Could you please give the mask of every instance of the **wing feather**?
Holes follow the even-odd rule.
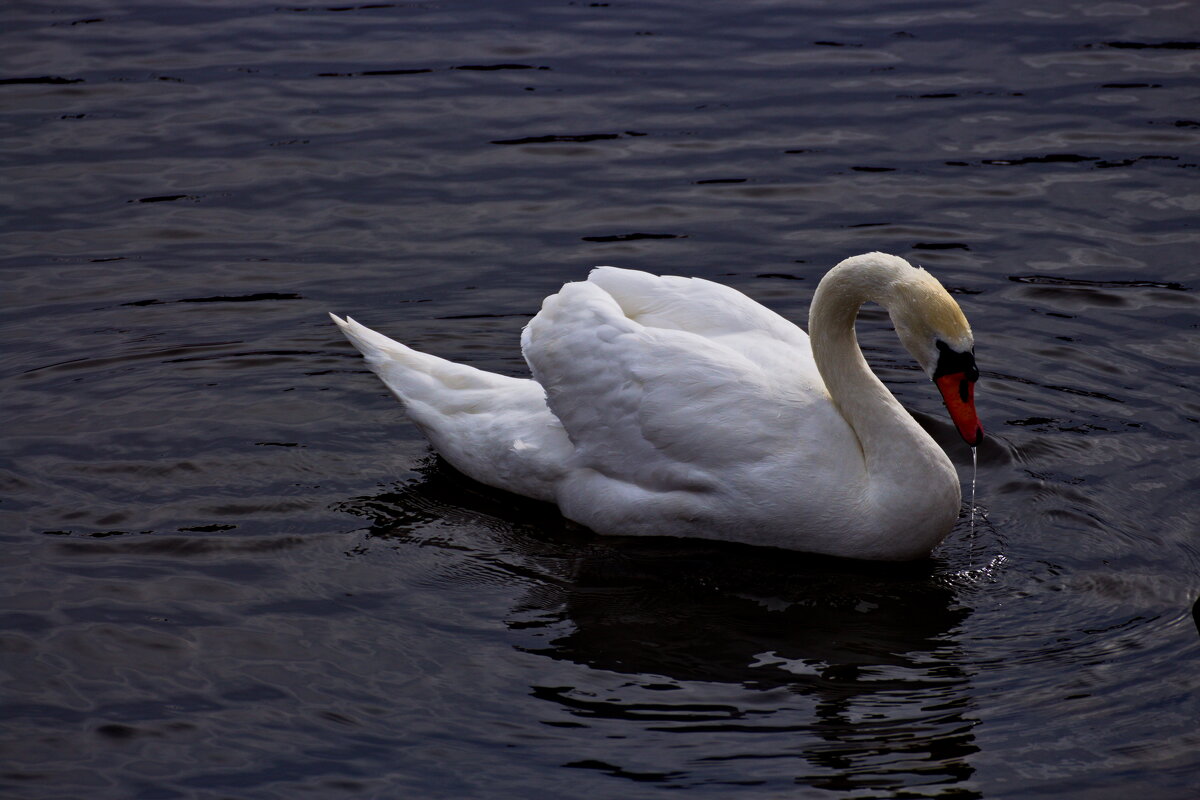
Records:
[[[797,425],[811,393],[786,391],[806,379],[802,369],[777,369],[790,358],[802,364],[808,349],[806,337],[796,327],[732,289],[736,302],[713,294],[710,283],[697,289],[690,279],[663,280],[641,273],[601,268],[586,282],[569,283],[548,299],[523,333],[523,351],[537,381],[545,388],[550,409],[559,418],[575,446],[576,465],[650,491],[713,491],[727,482],[731,469],[740,463],[759,463],[772,457],[781,431]],[[758,359],[751,359],[737,344],[747,336],[756,339]]]
[[[688,331],[710,338],[749,333],[759,337],[772,338],[787,344],[807,346],[807,335],[793,323],[731,287],[703,279],[674,276],[657,276],[644,272],[604,266],[594,268],[587,281],[601,288],[612,297],[626,317],[645,326]]]

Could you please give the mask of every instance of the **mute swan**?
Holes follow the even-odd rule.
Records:
[[[585,281],[566,283],[524,328],[521,343],[533,380],[496,375],[413,350],[351,320],[330,315],[445,460],[467,475],[493,487],[557,504],[564,516],[603,534],[703,537],[863,559],[904,560],[926,557],[953,527],[960,509],[960,483],[950,459],[871,372],[857,343],[853,324],[860,305],[871,300],[887,308],[901,342],[938,386],[959,433],[972,446],[983,440],[973,401],[976,369],[971,329],[959,306],[931,274],[894,255],[872,253],[845,259],[821,279],[810,308],[810,338],[800,328],[732,288],[698,278],[666,277],[610,267],[596,267]]]

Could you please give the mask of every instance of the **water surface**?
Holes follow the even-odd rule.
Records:
[[[4,311],[2,501],[4,698],[0,782],[6,797],[655,797],[673,788],[713,797],[1194,798],[1200,772],[1200,647],[1194,605],[1200,592],[1197,365],[1200,126],[1193,92],[1200,61],[1193,10],[1170,3],[752,2],[723,7],[681,2],[158,3],[19,3],[0,12]],[[601,263],[723,280],[801,323],[819,276],[842,257],[878,248],[932,269],[960,300],[976,332],[984,442],[974,532],[967,516],[930,561],[896,568],[705,543],[606,540],[567,524],[550,508],[477,487],[439,462],[323,312],[345,312],[415,347],[504,374],[525,375],[518,333],[545,295]],[[858,331],[870,362],[970,477],[970,454],[878,309],[865,309]]]

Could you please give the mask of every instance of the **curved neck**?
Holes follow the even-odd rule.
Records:
[[[861,448],[868,477],[876,478],[890,469],[898,482],[908,482],[898,471],[913,463],[912,452],[932,446],[940,450],[870,369],[857,342],[854,325],[860,307],[864,302],[873,301],[887,307],[895,289],[913,268],[901,259],[881,254],[871,254],[845,260],[832,269],[820,282],[810,307],[809,332],[814,360],[834,404],[856,434]]]

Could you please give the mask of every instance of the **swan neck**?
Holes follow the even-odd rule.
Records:
[[[928,438],[886,387],[874,374],[864,358],[855,333],[855,321],[860,307],[871,300],[887,307],[896,286],[905,280],[905,271],[914,270],[904,260],[881,254],[850,258],[831,269],[819,285],[810,308],[809,330],[814,360],[834,404],[857,435],[869,473],[886,468],[898,449],[922,444]]]
[[[852,430],[862,455],[862,509],[873,535],[885,530],[890,542],[905,541],[912,556],[928,553],[950,529],[958,515],[960,489],[955,469],[948,457],[871,371],[856,340],[855,321],[860,305],[871,300],[903,316],[914,283],[925,279],[904,260],[880,253],[847,259],[828,273],[818,287],[811,306],[809,331],[813,357],[834,406]]]

